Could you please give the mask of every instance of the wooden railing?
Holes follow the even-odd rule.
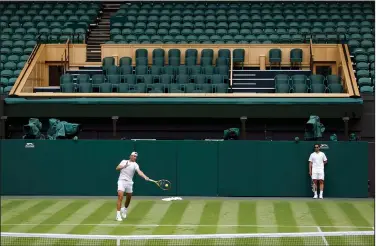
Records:
[[[314,56],[313,53],[313,45],[311,37],[310,40],[310,70],[313,71]]]
[[[16,81],[9,94],[10,96],[13,95],[20,84],[20,82],[24,77],[26,73],[27,69],[28,70],[31,63],[35,56],[35,55],[38,51],[41,44],[39,41],[39,39],[40,35],[38,36],[37,37],[37,42],[34,47],[30,55]]]
[[[340,65],[339,68],[341,70],[343,79],[344,79],[343,85],[344,91],[348,91],[347,92],[350,96],[354,96],[354,93],[351,78],[348,69],[347,64],[343,50],[341,45],[338,45],[338,49]]]
[[[35,54],[34,58],[30,61],[28,66],[26,67],[25,68],[24,72],[24,76],[19,80],[14,92],[15,95],[19,95],[23,93],[33,93],[33,88],[36,87],[45,86],[44,83],[45,82],[44,78],[46,73],[45,58],[45,44],[41,44]]]
[[[233,49],[231,49],[230,54],[230,74],[229,85],[231,89],[231,93],[232,92],[233,80],[232,82],[233,74],[233,54],[232,56],[233,52]]]
[[[68,69],[69,71],[69,49],[70,39],[68,39],[65,44],[64,52],[63,53],[61,57],[61,60],[63,68],[64,74],[65,74]]]
[[[342,47],[344,51],[344,55],[346,62],[349,74],[349,75],[351,79],[354,95],[355,96],[360,97],[360,93],[357,85],[357,81],[352,67],[352,63],[349,50],[347,44],[342,44]]]

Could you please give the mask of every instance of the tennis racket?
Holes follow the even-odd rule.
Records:
[[[149,181],[154,183],[163,190],[169,190],[171,187],[171,182],[167,180],[164,179],[155,181],[156,180],[149,179]]]

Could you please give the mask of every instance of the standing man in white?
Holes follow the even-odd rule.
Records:
[[[141,177],[148,181],[149,179],[140,169],[136,161],[138,154],[137,152],[132,152],[128,160],[122,160],[120,164],[116,168],[120,173],[118,181],[118,191],[117,210],[116,221],[122,221],[122,218],[126,218],[127,214],[127,209],[130,203],[133,191],[133,176],[136,171]],[[126,194],[126,199],[123,207],[121,207],[122,199],[123,201],[124,191]]]
[[[320,151],[320,145],[315,143],[314,148],[314,152],[310,155],[309,160],[309,173],[312,179],[316,186],[317,187],[317,181],[319,181],[320,185],[320,193],[319,198],[323,200],[324,180],[324,166],[327,162],[327,158],[325,154],[324,153]],[[316,190],[313,198],[316,199],[318,198],[317,192],[317,188]]]

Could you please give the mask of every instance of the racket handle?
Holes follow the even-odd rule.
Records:
[[[154,180],[149,178],[149,181],[154,182],[156,181]]]

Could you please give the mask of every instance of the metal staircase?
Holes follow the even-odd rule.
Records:
[[[285,74],[289,75],[302,74],[306,75],[307,77],[311,75],[311,70],[253,70],[245,68],[244,69],[234,68],[233,72],[232,81],[232,89],[233,93],[275,93],[274,77],[278,74]]]
[[[121,3],[109,3],[105,2],[102,4],[101,13],[97,24],[91,29],[87,39],[87,59],[86,57],[87,62],[101,62],[101,47],[100,45],[105,43],[110,40],[110,18],[115,12],[119,10]]]

